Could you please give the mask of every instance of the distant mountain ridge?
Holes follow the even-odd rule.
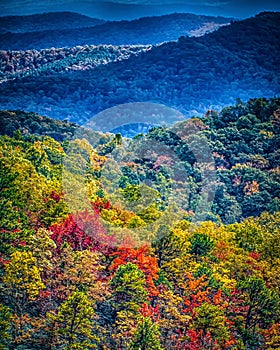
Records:
[[[20,51],[14,51],[10,52],[6,51],[0,51],[0,83],[6,80],[30,76],[36,76],[44,74],[50,74],[68,71],[86,70],[95,68],[100,65],[127,59],[132,55],[137,55],[143,52],[150,50],[152,46],[132,46],[122,46],[102,45],[100,46],[79,46],[71,48],[49,49],[38,51],[34,50]]]
[[[47,13],[30,15],[22,16],[10,16],[0,17],[0,33],[20,33],[35,32],[49,30],[58,30],[78,28],[86,27],[90,27],[102,24],[106,22],[102,19],[92,18],[78,13],[63,11],[65,12],[51,12]]]
[[[235,102],[238,97],[244,100],[257,97],[274,97],[280,95],[280,77],[279,73],[280,59],[280,12],[275,13],[262,13],[252,18],[223,27],[214,32],[198,38],[181,37],[177,42],[163,44],[137,56],[131,56],[128,60],[109,64],[105,66],[100,66],[93,70],[81,71],[18,79],[0,85],[0,109],[21,109],[35,112],[59,119],[67,119],[83,124],[86,120],[102,110],[124,103],[135,102],[157,102],[177,109],[187,116],[197,115],[205,112],[209,109],[217,109]]]
[[[167,1],[132,1],[112,0],[105,1],[81,0],[77,1],[61,0],[60,1],[52,0],[44,1],[24,0],[25,7],[23,9],[21,0],[7,0],[0,3],[0,7],[5,15],[32,14],[36,13],[60,11],[65,11],[66,8],[69,11],[81,13],[96,18],[101,18],[107,20],[136,19],[141,17],[170,14],[175,12],[180,13],[186,13],[203,14],[215,16],[219,15],[228,17],[232,16],[244,19],[254,15],[266,9],[266,11],[280,11],[280,3],[276,0],[272,1],[243,1],[239,0],[233,1],[185,1],[181,0]]]
[[[123,21],[107,22],[88,27],[85,22],[84,28],[75,28],[44,30],[34,32],[20,33],[5,33],[0,34],[0,49],[5,50],[27,50],[51,48],[72,47],[79,45],[102,45],[106,44],[117,45],[123,45],[156,44],[169,41],[176,41],[181,35],[196,35],[200,29],[200,35],[213,31],[224,25],[230,24],[233,18],[202,16],[185,13],[186,14],[176,14],[151,17],[146,17],[131,21]]]

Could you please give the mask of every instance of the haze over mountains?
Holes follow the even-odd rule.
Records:
[[[42,49],[56,47],[73,47],[79,45],[101,45],[105,44],[120,45],[156,44],[168,41],[176,41],[181,35],[198,36],[216,30],[221,26],[230,24],[233,18],[206,16],[199,16],[187,13],[183,14],[174,14],[162,16],[147,17],[131,21],[124,21],[106,22],[77,14],[66,12],[62,12],[30,16],[10,17],[3,17],[1,21],[0,28],[0,49],[5,50],[15,50]],[[17,27],[16,22],[21,24]]]
[[[3,15],[18,15],[40,13],[54,11],[72,11],[81,13],[93,17],[102,18],[106,20],[134,19],[142,17],[168,14],[176,12],[181,13],[189,13],[209,15],[215,16],[219,15],[228,17],[232,16],[240,18],[244,18],[252,16],[257,13],[263,11],[280,11],[280,5],[278,0],[255,1],[247,0],[230,0],[226,1],[208,0],[198,0],[194,1],[182,0],[146,0],[112,0],[108,1],[104,0],[82,0],[78,1],[68,0],[39,0],[35,1],[31,0],[24,0],[24,6],[22,6],[22,0],[2,0],[0,4],[0,12]]]
[[[263,12],[245,20],[184,14],[175,14],[124,21],[127,16],[140,16],[141,10],[157,9],[157,14],[178,6],[170,0],[111,0],[110,4],[102,0],[0,0],[0,13],[34,13],[34,9],[71,11],[75,6],[92,16],[90,9],[111,12],[112,17],[121,17],[122,21],[109,21],[107,16],[90,17],[69,12],[0,18],[0,350],[78,349],[229,350],[279,350],[280,312],[280,73],[280,12]],[[233,6],[266,7],[260,0],[249,6],[249,0],[196,0],[193,7],[210,8],[218,15],[224,4],[231,16],[242,11]],[[182,6],[190,0],[178,0]],[[265,0],[268,5],[278,0]]]
[[[177,108],[188,116],[205,112],[209,108],[218,108],[234,102],[236,98],[247,99],[257,97],[273,97],[279,95],[280,37],[279,25],[280,13],[263,13],[252,18],[233,23],[214,32],[200,37],[182,37],[176,42],[171,42],[153,48],[137,56],[131,57],[124,62],[118,62],[100,66],[94,69],[57,73],[55,69],[39,76],[21,78],[1,84],[0,89],[0,107],[7,109],[20,109],[36,112],[59,119],[66,119],[82,123],[97,113],[105,109],[122,103],[147,101],[160,103]]]
[[[101,19],[93,18],[83,15],[77,13],[69,12],[64,11],[59,13],[53,12],[45,13],[41,14],[37,14],[22,16],[6,16],[0,17],[0,32],[1,34],[9,32],[14,33],[20,33],[35,32],[49,30],[59,30],[66,29],[81,28],[93,26],[105,23],[105,21]]]

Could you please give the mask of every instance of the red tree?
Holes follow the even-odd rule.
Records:
[[[49,228],[53,233],[51,237],[57,244],[58,249],[66,242],[75,250],[83,250],[88,249],[92,251],[99,251],[109,255],[115,245],[115,236],[108,235],[100,220],[99,212],[91,212],[88,210],[85,211],[74,214],[70,214],[65,221],[53,225]]]

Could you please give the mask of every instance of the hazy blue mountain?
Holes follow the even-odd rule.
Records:
[[[186,13],[184,14],[174,14],[162,16],[147,17],[131,21],[124,21],[108,22],[92,27],[82,28],[70,27],[66,29],[55,29],[24,33],[6,33],[0,35],[0,49],[5,50],[16,50],[41,49],[55,47],[71,47],[79,45],[104,45],[102,44],[123,45],[156,44],[168,41],[174,41],[183,35],[193,36],[200,35],[213,31],[224,25],[229,24],[233,18],[201,16]],[[56,23],[64,17],[58,13]]]
[[[176,42],[163,44],[137,56],[130,57],[128,60],[109,64],[105,66],[100,66],[93,70],[71,72],[19,79],[0,84],[0,109],[21,109],[35,112],[60,119],[68,118],[72,121],[83,123],[90,117],[107,108],[129,102],[155,102],[164,104],[178,109],[187,115],[196,115],[200,113],[205,113],[207,109],[218,109],[223,106],[233,103],[239,97],[243,100],[256,97],[272,97],[280,95],[280,77],[279,73],[280,61],[280,13],[263,13],[252,18],[223,27],[212,33],[199,37],[182,37]]]
[[[83,15],[77,13],[69,12],[49,12],[51,13],[36,14],[32,15],[20,16],[10,16],[0,17],[0,33],[19,33],[34,32],[50,30],[75,29],[74,28],[90,27],[104,23],[105,21],[101,19],[93,18]]]
[[[198,14],[203,14],[215,16],[219,15],[224,16],[232,16],[240,18],[244,18],[252,16],[261,11],[271,11],[280,10],[279,0],[256,1],[246,0],[230,0],[226,1],[208,0],[184,1],[186,0],[144,0],[112,0],[108,1],[102,0],[81,0],[77,1],[73,0],[36,0],[24,0],[24,6],[22,6],[22,0],[2,0],[0,3],[0,12],[6,15],[17,15],[59,11],[70,11],[82,13],[88,16],[110,20],[134,19],[146,16],[162,15],[176,12],[180,13],[184,13],[188,12]]]

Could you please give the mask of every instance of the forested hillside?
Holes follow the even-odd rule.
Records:
[[[110,45],[90,46],[87,45],[70,48],[54,49],[56,48],[38,51],[34,50],[20,51],[0,51],[0,82],[19,77],[44,75],[48,75],[66,71],[85,70],[92,69],[98,66],[127,59],[132,55],[136,55],[151,49],[151,45],[147,46],[142,45],[136,46],[114,46]]]
[[[217,31],[198,38],[181,37],[177,42],[169,43],[153,48],[147,52],[122,62],[113,63],[90,70],[62,74],[33,77],[28,77],[0,84],[0,108],[5,109],[21,109],[38,113],[59,119],[67,118],[78,123],[84,123],[88,118],[105,109],[122,103],[147,101],[156,102],[175,107],[189,116],[204,113],[210,108],[216,109],[234,102],[239,96],[243,101],[253,97],[270,97],[279,95],[279,76],[280,56],[276,53],[280,52],[279,27],[280,13],[262,13],[253,18],[238,22],[222,28]]]
[[[102,45],[106,44],[117,45],[123,45],[156,44],[168,41],[176,41],[181,35],[201,35],[218,29],[220,26],[229,24],[233,18],[218,17],[189,14],[171,14],[171,15],[148,17],[141,18],[137,20],[108,22],[99,24],[94,18],[92,20],[94,24],[90,26],[90,18],[86,18],[83,28],[75,27],[75,21],[73,21],[73,27],[64,28],[54,28],[42,30],[32,30],[32,32],[20,33],[6,33],[0,34],[0,49],[7,50],[20,50],[37,49],[37,50],[55,47],[59,48],[64,47],[71,47],[79,45]],[[50,23],[55,23],[64,22],[64,13],[51,14],[56,17],[56,22],[50,19]],[[22,19],[18,18],[19,22]]]
[[[170,127],[154,127],[145,135],[139,135],[131,139],[122,138],[120,134],[95,134],[69,123],[56,121],[32,113],[1,111],[0,162],[0,348],[12,350],[30,349],[136,349],[176,350],[225,349],[266,350],[279,349],[280,312],[280,282],[279,278],[280,258],[279,240],[280,184],[279,170],[280,166],[280,100],[261,98],[237,103],[218,112],[210,109],[204,117],[187,119]]]
[[[48,118],[31,112],[27,113],[22,111],[0,111],[0,134],[3,135],[13,136],[14,132],[18,130],[24,135],[28,134],[41,135],[49,136],[59,141],[73,138],[79,127],[77,124],[66,121],[61,121]]]

